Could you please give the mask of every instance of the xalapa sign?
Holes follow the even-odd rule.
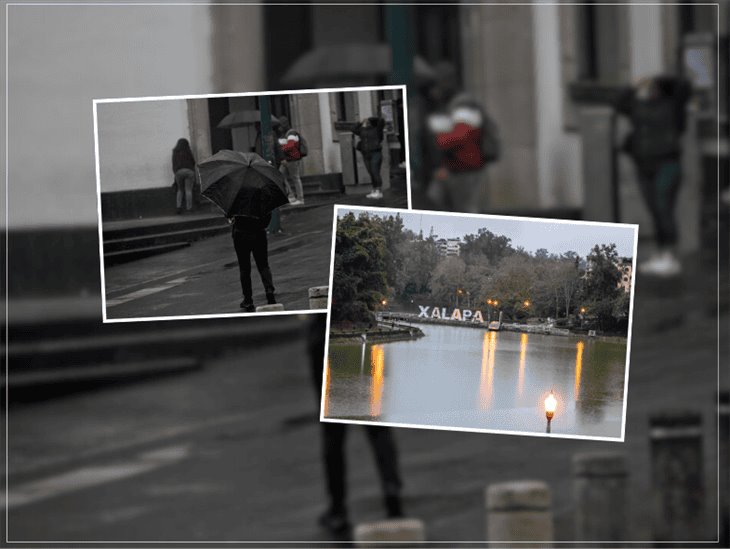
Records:
[[[424,306],[418,305],[420,311],[418,317],[423,318],[454,320],[476,322],[484,322],[483,316],[481,310],[462,309],[456,308],[452,309],[450,315],[446,307],[438,308],[440,307]]]

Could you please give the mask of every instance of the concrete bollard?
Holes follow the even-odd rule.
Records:
[[[730,463],[729,447],[730,437],[730,390],[719,391],[718,398],[718,419],[719,443],[719,464],[720,474],[719,478],[720,486],[720,547],[730,547],[730,469],[728,464]]]
[[[411,542],[418,543],[426,541],[424,524],[421,520],[413,518],[399,518],[397,519],[388,519],[380,521],[368,523],[362,523],[357,525],[354,532],[354,540],[359,547],[367,546],[371,542]]]
[[[485,493],[487,514],[487,542],[517,542],[530,541],[541,542],[529,546],[547,546],[553,539],[553,519],[551,509],[551,497],[549,488],[544,482],[536,481],[517,481],[495,484],[488,486]]]
[[[328,305],[328,296],[329,286],[320,286],[318,287],[313,287],[309,288],[308,292],[309,300],[309,309],[327,309]]]
[[[573,482],[575,509],[575,541],[621,541],[627,539],[628,504],[627,497],[627,469],[625,457],[620,453],[580,453],[573,456]]]
[[[654,541],[698,541],[704,538],[705,495],[702,450],[702,419],[699,413],[684,411],[677,411],[650,416],[650,446],[652,477],[653,523]]]
[[[285,310],[283,304],[278,303],[276,304],[270,304],[258,306],[256,308],[256,312],[266,312],[279,311],[283,311]]]

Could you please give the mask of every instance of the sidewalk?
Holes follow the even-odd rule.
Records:
[[[194,243],[185,249],[108,268],[105,273],[108,318],[126,318],[233,313],[240,313],[241,292],[237,260],[230,236],[225,234]],[[331,205],[322,205],[282,216],[283,234],[269,236],[269,257],[278,299],[289,310],[305,310],[309,308],[308,287],[328,285],[331,242]],[[253,266],[252,273],[255,305],[260,305],[266,302],[258,273]]]

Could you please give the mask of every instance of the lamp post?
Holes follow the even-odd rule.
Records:
[[[554,416],[557,405],[557,401],[552,390],[544,401],[547,424],[546,433],[551,433],[551,422]]]

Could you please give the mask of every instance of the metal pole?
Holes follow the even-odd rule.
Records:
[[[415,105],[416,89],[413,71],[415,52],[415,41],[413,19],[413,7],[408,5],[385,5],[386,33],[387,39],[391,47],[392,61],[392,68],[389,80],[390,84],[407,85],[406,93],[409,107]],[[420,150],[419,145],[421,141],[419,124],[404,120],[405,124],[409,127],[410,168],[417,173],[420,166]],[[413,113],[409,111],[409,117]]]
[[[268,96],[261,96],[259,99],[260,123],[262,144],[262,150],[264,159],[272,164],[275,161],[272,137],[271,112],[270,101]]]
[[[275,164],[274,146],[273,139],[276,139],[272,132],[271,117],[271,110],[270,101],[268,96],[259,96],[259,102],[261,137],[262,151],[264,159],[271,164]],[[280,214],[278,208],[272,211],[272,216],[271,221],[267,229],[270,234],[273,234],[281,232]]]

